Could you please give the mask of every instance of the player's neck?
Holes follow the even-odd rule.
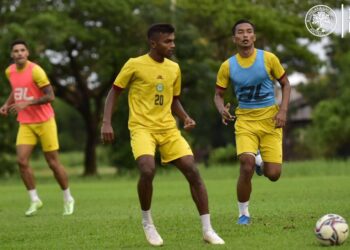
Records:
[[[28,62],[28,60],[27,60],[23,63],[18,63],[17,61],[16,65],[16,69],[20,71],[21,70],[23,70],[26,66]]]
[[[164,56],[162,56],[155,52],[151,50],[148,54],[154,61],[161,63],[164,61]]]
[[[254,46],[252,46],[247,48],[243,47],[238,48],[238,52],[241,57],[243,58],[247,58],[251,56],[252,55],[253,55],[255,49]]]

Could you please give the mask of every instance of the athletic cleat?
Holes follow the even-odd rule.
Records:
[[[75,201],[73,200],[69,201],[65,201],[64,204],[64,208],[63,215],[72,215],[74,211],[74,207]]]
[[[258,176],[260,176],[264,175],[263,168],[263,161],[261,155],[259,150],[255,158],[255,171]]]
[[[225,244],[224,240],[218,236],[216,232],[214,230],[210,230],[203,233],[203,240],[208,243],[210,244],[217,245],[221,245]]]
[[[249,216],[243,215],[241,215],[238,219],[237,224],[240,225],[249,225],[251,221]]]
[[[154,225],[152,224],[143,224],[143,228],[147,241],[153,246],[162,246],[163,244],[163,240],[157,231]]]
[[[43,207],[43,205],[42,201],[38,200],[38,201],[31,202],[30,206],[26,212],[25,213],[26,216],[32,216],[36,214],[39,209]]]

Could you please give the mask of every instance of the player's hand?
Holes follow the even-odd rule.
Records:
[[[110,123],[107,123],[103,122],[101,129],[101,139],[103,144],[106,143],[110,143],[114,142],[115,138],[114,132],[112,127]]]
[[[275,123],[275,127],[277,128],[281,128],[285,127],[285,126],[287,119],[287,114],[286,110],[284,110],[280,109],[274,118],[273,118]]]
[[[23,110],[30,105],[30,102],[19,102],[21,103],[17,103],[11,104],[8,108],[9,112],[14,114],[18,114],[19,112]]]
[[[225,125],[227,125],[229,121],[234,121],[236,117],[230,113],[230,109],[231,105],[230,103],[227,103],[224,108],[220,113],[222,117],[222,123]]]
[[[193,129],[196,125],[196,123],[192,118],[188,117],[186,117],[184,121],[184,128],[185,130],[189,130]]]
[[[2,105],[4,106],[0,107],[0,115],[5,116],[9,115],[8,114],[8,106],[6,105]]]

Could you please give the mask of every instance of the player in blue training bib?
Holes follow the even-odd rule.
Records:
[[[233,40],[237,47],[238,53],[225,61],[220,68],[217,77],[215,96],[214,100],[216,107],[221,115],[224,124],[235,119],[235,133],[237,152],[240,163],[240,173],[237,185],[237,192],[239,213],[238,224],[245,225],[250,223],[250,215],[248,209],[249,200],[252,189],[251,181],[256,165],[258,165],[260,171],[256,171],[259,175],[263,174],[272,181],[277,181],[280,177],[282,165],[282,128],[285,126],[290,92],[290,84],[284,70],[276,56],[272,53],[263,50],[255,49],[254,44],[256,39],[254,26],[249,20],[240,20],[232,27]],[[234,116],[229,112],[230,104],[224,105],[224,94],[229,84],[232,84],[238,103]],[[282,91],[282,101],[280,105],[276,105],[274,93],[274,81],[275,79],[280,83]],[[262,163],[258,164],[258,157],[256,157],[258,150],[260,150],[264,167],[262,171]]]

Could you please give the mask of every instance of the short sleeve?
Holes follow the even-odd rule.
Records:
[[[34,81],[37,85],[40,89],[41,88],[50,84],[50,82],[45,72],[39,65],[35,65],[33,68],[33,77]]]
[[[10,76],[10,67],[7,67],[5,71],[6,78],[9,80]]]
[[[116,78],[113,84],[117,87],[122,88],[122,89],[127,88],[134,75],[134,71],[135,72],[132,59],[129,59],[124,65]]]
[[[271,74],[275,79],[279,80],[285,73],[285,71],[279,60],[277,56],[272,53],[267,53],[269,66],[271,70]]]
[[[177,77],[174,83],[174,87],[173,96],[180,96],[181,90],[181,71],[179,66],[178,65],[177,72]]]
[[[218,87],[225,88],[225,90],[228,86],[229,82],[229,62],[227,59],[220,67],[219,71],[218,71],[216,84]]]

